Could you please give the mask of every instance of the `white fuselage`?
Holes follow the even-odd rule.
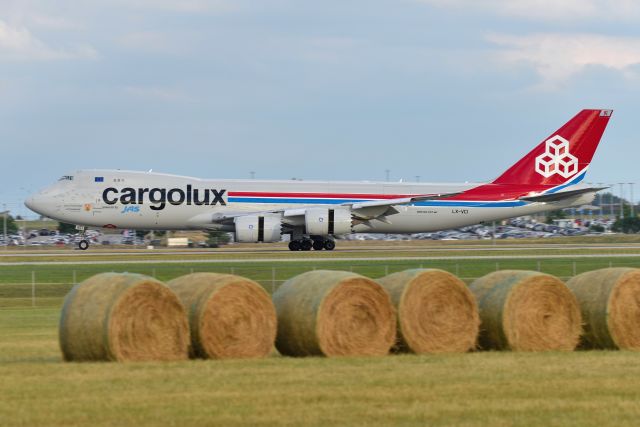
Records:
[[[111,170],[85,170],[66,177],[27,200],[27,206],[38,213],[57,220],[82,226],[165,230],[225,228],[207,221],[208,215],[234,215],[252,212],[266,212],[291,208],[329,205],[335,207],[342,204],[398,196],[462,192],[480,184],[438,184],[416,183],[296,181],[210,180],[164,174]],[[416,233],[447,229],[589,203],[594,198],[591,193],[552,203],[533,203],[516,200],[482,201],[431,200],[393,207],[399,212],[387,217],[384,221],[375,219],[354,225],[353,232],[376,233]]]

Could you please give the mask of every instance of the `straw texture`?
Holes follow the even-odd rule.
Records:
[[[176,278],[168,283],[187,309],[191,334],[190,356],[204,358],[257,358],[266,356],[273,350],[276,332],[276,316],[275,309],[269,295],[258,283],[246,278],[229,274],[195,273]]]
[[[397,350],[421,353],[465,352],[475,348],[480,324],[479,314],[475,298],[465,284],[455,276],[445,271],[436,269],[414,269],[391,274],[377,280],[388,292],[396,309],[398,330]]]
[[[568,281],[567,285],[575,295],[579,303],[585,324],[581,347],[590,348],[640,350],[640,269],[628,268],[607,268],[580,274]]]
[[[577,346],[581,332],[581,317],[577,300],[563,282],[554,276],[531,271],[504,270],[489,274],[474,281],[469,287],[477,299],[481,319],[480,346],[484,349],[508,349],[518,351],[573,350]]]
[[[94,276],[75,286],[65,299],[60,319],[59,340],[64,359],[68,361],[128,361],[181,360],[187,358],[189,334],[185,310],[175,294],[164,284],[152,278],[137,274],[102,273]]]
[[[275,347],[284,355],[299,356],[320,355],[331,356],[386,355],[395,342],[396,330],[395,314],[389,296],[379,284],[368,278],[350,272],[316,270],[299,275],[284,283],[273,296],[278,318],[278,330]]]

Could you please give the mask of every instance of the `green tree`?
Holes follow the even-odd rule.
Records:
[[[166,233],[166,231],[162,230],[161,231],[155,230],[135,230],[135,232],[136,236],[140,238],[144,238],[150,234],[151,233],[153,233],[153,238],[155,239],[163,237]]]
[[[546,214],[546,221],[544,221],[548,224],[553,224],[553,220],[556,219],[565,219],[566,217],[566,213],[562,210],[554,210],[556,211],[551,211]]]
[[[208,234],[207,244],[211,247],[217,247],[228,243],[230,239],[229,234],[225,232],[216,230],[214,231],[210,231]]]
[[[590,226],[590,230],[594,232],[603,232],[605,231],[605,227],[601,225],[597,224],[593,224]]]
[[[14,234],[18,232],[18,227],[13,217],[12,216],[7,214],[6,218],[7,230],[7,234]],[[4,233],[4,215],[0,215],[0,233]]]
[[[75,227],[75,225],[67,223],[61,222],[59,222],[57,228],[60,234],[75,234],[77,231]]]
[[[616,232],[631,233],[638,233],[640,230],[640,218],[636,217],[626,217],[622,219],[620,217],[615,221],[612,227],[612,231]]]

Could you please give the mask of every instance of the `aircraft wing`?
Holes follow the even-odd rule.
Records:
[[[410,197],[393,199],[367,201],[361,202],[347,203],[340,206],[351,206],[351,213],[355,218],[366,221],[376,219],[389,223],[385,217],[399,212],[394,207],[422,201],[437,199],[456,195],[461,193],[457,192],[455,193],[445,193],[439,194],[419,195]]]
[[[594,193],[610,187],[586,187],[577,189],[537,195],[521,197],[520,200],[531,202],[551,202],[558,201],[579,195],[592,192]]]
[[[418,195],[410,197],[391,199],[344,203],[336,206],[349,207],[353,216],[359,219],[369,219],[380,218],[385,216],[394,214],[399,212],[392,207],[423,201],[452,196],[460,193],[444,193],[438,194]],[[309,208],[318,207],[318,205],[311,205],[285,209],[282,211],[284,217],[289,217],[304,216]]]
[[[395,206],[404,205],[427,200],[432,200],[455,195],[460,193],[455,193],[450,193],[419,195],[410,197],[391,199],[344,203],[336,206],[349,207],[353,216],[358,219],[363,220],[379,219],[387,223],[385,217],[399,212],[393,208]],[[258,211],[243,211],[224,213],[210,213],[200,214],[190,219],[190,223],[194,226],[206,226],[206,224],[232,224],[236,218],[249,215],[256,215],[260,216],[269,215],[280,214],[285,218],[294,219],[297,217],[304,217],[308,209],[317,207],[320,205],[305,205],[300,207]],[[329,205],[333,207],[337,205]]]

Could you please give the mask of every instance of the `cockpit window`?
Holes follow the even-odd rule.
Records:
[[[75,178],[72,176],[64,175],[66,176],[62,176],[59,180],[60,181],[71,181]]]

